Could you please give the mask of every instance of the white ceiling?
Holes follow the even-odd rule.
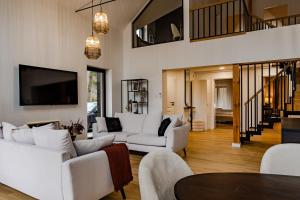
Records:
[[[103,5],[103,11],[104,11],[108,14],[110,26],[113,27],[122,27],[128,24],[138,13],[145,5],[148,1],[149,0],[116,0],[116,1]],[[75,11],[76,10],[80,8],[82,6],[92,1],[90,0],[60,0],[64,5]],[[77,14],[82,16],[86,18],[91,18],[91,9],[84,11],[77,13]],[[96,4],[100,2],[100,0],[94,0],[94,4]],[[95,10],[99,10],[99,6],[98,8],[95,8]],[[107,0],[103,0],[104,3]]]

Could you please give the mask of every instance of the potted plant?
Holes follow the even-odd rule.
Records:
[[[69,123],[69,125],[63,125],[63,128],[68,130],[73,141],[75,140],[77,135],[79,135],[83,134],[83,130],[85,129],[81,120],[79,119],[75,122],[72,121],[72,119]]]

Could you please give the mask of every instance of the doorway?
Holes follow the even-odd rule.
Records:
[[[231,129],[233,122],[232,101],[232,79],[219,79],[215,80],[215,103],[215,117],[216,127],[230,127]]]
[[[106,84],[105,86],[106,80],[106,71],[102,69],[92,67],[88,66],[87,71],[87,85],[88,89],[87,108],[87,129],[89,132],[92,131],[92,124],[97,122],[96,121],[96,117],[105,117],[106,115]]]

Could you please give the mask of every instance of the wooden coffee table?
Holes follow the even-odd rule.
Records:
[[[300,177],[291,176],[273,175],[250,173],[210,173],[206,174],[202,174],[190,176],[182,179],[177,182],[175,186],[175,195],[178,200],[249,200],[300,200]]]

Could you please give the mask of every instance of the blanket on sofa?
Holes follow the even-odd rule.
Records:
[[[129,151],[126,145],[127,144],[113,144],[111,145],[100,149],[105,151],[108,157],[110,168],[112,179],[114,185],[115,191],[119,191],[119,190],[123,189],[124,186],[130,183],[133,179],[130,161],[129,156]]]

